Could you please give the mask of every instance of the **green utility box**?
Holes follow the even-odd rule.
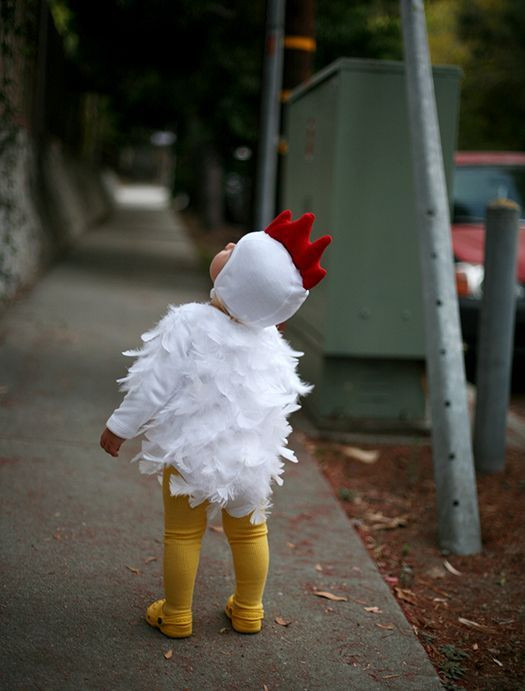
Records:
[[[295,216],[309,210],[316,214],[313,238],[330,232],[334,243],[327,249],[323,263],[329,272],[287,327],[287,334],[293,344],[305,353],[300,365],[303,378],[316,384],[314,391],[305,401],[305,406],[319,426],[333,429],[390,431],[427,428],[423,321],[420,274],[404,72],[403,63],[370,60],[340,59],[293,92],[286,108],[287,154],[285,158],[282,208],[290,208]],[[435,67],[433,73],[447,180],[451,180],[458,119],[460,70],[453,67]]]

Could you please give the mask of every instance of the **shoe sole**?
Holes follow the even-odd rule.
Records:
[[[192,624],[181,625],[165,624],[162,616],[151,614],[148,611],[154,606],[164,602],[164,600],[158,600],[148,607],[145,617],[147,623],[154,628],[158,629],[164,636],[171,638],[184,638],[192,636]],[[161,607],[160,605],[159,610],[160,612]]]
[[[240,620],[235,618],[233,615],[233,608],[229,600],[226,604],[224,611],[226,615],[231,622],[233,628],[236,632],[246,634],[255,634],[260,632],[262,628],[262,620],[258,620],[253,622],[247,622],[243,620],[239,623]]]

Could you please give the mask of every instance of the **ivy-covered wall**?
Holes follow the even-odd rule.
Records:
[[[0,306],[12,298],[22,289],[32,283],[53,257],[66,249],[91,225],[108,213],[110,206],[96,162],[85,155],[83,148],[83,100],[86,96],[70,86],[74,80],[68,74],[61,41],[45,0],[1,0],[0,5]]]
[[[28,135],[22,128],[4,144],[0,157],[0,299],[4,301],[14,296],[19,289],[34,280],[40,267],[44,261],[45,234],[32,200],[30,179],[32,166],[32,153]]]

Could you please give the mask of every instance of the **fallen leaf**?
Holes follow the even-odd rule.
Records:
[[[492,658],[493,660],[498,666],[503,667],[503,664],[498,659],[494,658]]]
[[[291,624],[291,620],[286,620],[283,618],[279,616],[275,618],[275,622],[280,625],[285,627]]]
[[[475,643],[472,645],[472,649],[475,651],[477,651],[479,649],[479,645],[476,643]]]
[[[367,511],[364,516],[367,520],[371,522],[384,521],[385,517],[383,513],[379,512]]]
[[[448,601],[446,598],[434,597],[432,601],[438,603],[440,603],[444,604],[448,606]]]
[[[210,528],[213,531],[219,533],[223,533],[223,527],[219,525],[211,525]]]
[[[452,574],[458,576],[462,575],[462,573],[455,568],[448,560],[444,560],[443,563],[444,567]]]
[[[60,532],[58,531],[53,534],[53,538],[58,541],[60,541],[62,538],[62,536]]]
[[[391,530],[399,527],[403,527],[407,524],[409,516],[408,514],[401,515],[392,517],[388,517],[379,512],[380,513],[368,512],[364,516],[365,520],[371,523],[371,528],[375,530]]]
[[[157,557],[153,556],[147,557],[144,561],[145,564],[148,564],[152,562],[157,560]]]
[[[407,525],[409,516],[407,515],[401,515],[393,517],[389,520],[384,523],[377,526],[372,526],[378,530],[390,530],[405,526]]]
[[[378,450],[365,450],[357,447],[347,446],[343,449],[343,453],[348,457],[353,458],[361,462],[368,464],[373,464],[378,460],[380,453]]]
[[[290,549],[294,549],[296,545],[295,544],[291,542],[287,542],[286,544]]]
[[[391,674],[383,676],[383,679],[389,679],[396,678],[402,676],[399,674]]]
[[[331,607],[326,607],[325,610],[325,612],[332,612],[335,610]]]
[[[466,626],[473,628],[482,629],[486,629],[487,627],[474,621],[461,617],[459,617],[458,620],[460,623]]]
[[[126,565],[126,568],[131,571],[131,572],[135,574],[139,574],[140,573],[139,569],[136,568],[128,565]]]
[[[315,565],[315,570],[322,573],[323,569],[322,565],[318,563],[318,564]]]
[[[433,579],[441,579],[446,577],[446,573],[444,569],[440,566],[435,566],[425,571],[425,575]]]
[[[228,628],[224,627],[220,629],[219,632],[221,634],[227,631],[227,629]]]
[[[438,593],[444,597],[449,598],[450,594],[438,587],[433,583],[426,581],[419,577],[418,582],[423,585]]]
[[[269,691],[269,687],[265,684],[263,686],[263,691]]]
[[[313,594],[319,597],[321,597],[334,601],[348,601],[348,598],[344,596],[338,596],[330,592],[326,591],[319,591],[315,590],[314,589]]]
[[[396,627],[392,624],[386,624],[376,623],[376,626],[382,629],[391,630],[392,630]]]
[[[367,612],[377,614],[382,613],[379,607],[377,606],[367,606],[369,607],[364,607],[364,610]]]
[[[417,603],[415,594],[411,591],[407,589],[403,589],[399,587],[394,587],[394,591],[398,599],[399,599],[414,605]]]
[[[173,649],[169,649],[163,654],[166,660],[168,660],[172,658],[173,654]]]
[[[394,576],[385,576],[384,579],[389,585],[397,585],[399,581],[399,578]]]

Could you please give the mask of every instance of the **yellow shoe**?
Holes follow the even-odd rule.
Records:
[[[165,599],[161,599],[152,603],[146,610],[146,620],[152,627],[157,628],[165,635],[171,638],[184,638],[192,635],[192,618],[191,613],[187,614],[181,613],[165,614],[163,610]]]
[[[234,630],[240,633],[252,634],[260,632],[262,627],[262,621],[264,617],[264,611],[262,607],[249,609],[241,607],[235,602],[234,595],[231,595],[228,599],[225,606],[225,613],[231,621]]]

